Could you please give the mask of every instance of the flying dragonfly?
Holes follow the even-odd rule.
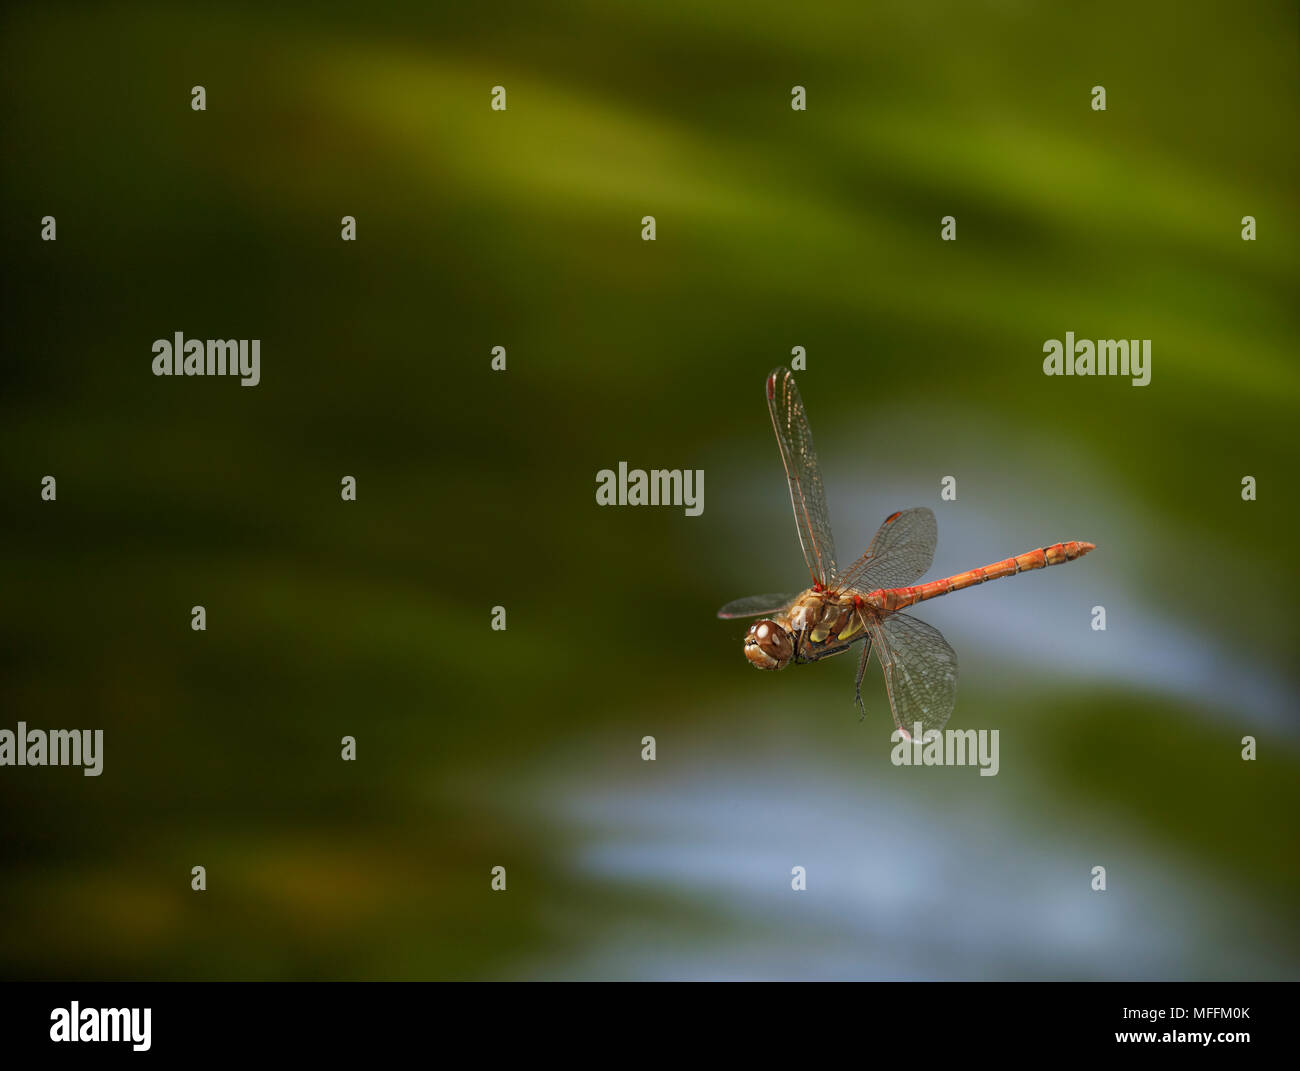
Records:
[[[801,547],[814,584],[798,595],[761,595],[735,600],[718,611],[719,619],[763,617],[750,627],[744,641],[744,655],[757,669],[778,670],[791,663],[810,663],[845,652],[860,641],[864,643],[855,681],[855,703],[865,717],[860,687],[873,650],[881,664],[894,724],[909,739],[918,724],[923,732],[944,727],[956,703],[957,654],[937,629],[901,611],[906,607],[987,581],[1072,561],[1096,548],[1093,543],[1077,541],[1057,543],[942,579],[915,584],[931,567],[937,542],[937,524],[932,510],[922,507],[895,512],[885,519],[865,553],[845,569],[838,567],[821,475],[807,416],[792,372],[779,367],[766,378],[767,403],[785,469]]]

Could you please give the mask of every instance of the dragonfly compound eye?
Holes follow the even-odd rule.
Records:
[[[744,651],[746,656],[756,668],[774,670],[783,668],[792,657],[793,647],[790,635],[782,626],[771,620],[761,620],[752,625],[745,639]]]

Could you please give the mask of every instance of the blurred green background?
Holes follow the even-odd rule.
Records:
[[[0,768],[3,974],[17,978],[1295,978],[1300,972],[1295,497],[1298,33],[1289,3],[1007,3],[399,5],[25,5],[4,14],[3,490],[0,727],[104,728],[105,770]],[[917,615],[944,630],[962,663],[955,727],[1001,730],[1001,773],[892,767],[885,690],[873,663],[857,721],[850,659],[759,675],[741,657],[744,623],[714,620],[726,600],[806,583],[761,382],[797,345],[809,354],[801,384],[821,453],[841,560],[854,559],[890,511],[929,504],[940,518],[935,577],[1069,538],[1098,544],[1087,560],[927,604]],[[1153,339],[1152,384],[1042,376],[1042,342],[1065,335]],[[262,339],[262,384],[151,376],[152,340],[188,337]],[[705,469],[705,510],[597,508],[594,474],[616,465]],[[358,762],[339,761],[342,735],[358,738]],[[39,501],[43,475],[58,477],[58,502]],[[208,892],[189,891],[193,865],[207,866]],[[341,476],[358,478],[358,502],[340,501]],[[357,217],[358,241],[339,241],[341,216]],[[790,892],[793,865],[808,868],[808,892]],[[808,111],[790,110],[791,86],[807,86]],[[938,500],[943,475],[958,478],[957,501]],[[1240,500],[1242,476],[1258,478],[1259,501]],[[190,631],[192,605],[207,607],[207,632]],[[489,110],[492,86],[507,87],[508,111]],[[508,372],[489,371],[495,345],[508,348]],[[640,761],[642,736],[657,737],[658,761]],[[45,214],[57,217],[57,242],[38,240]]]

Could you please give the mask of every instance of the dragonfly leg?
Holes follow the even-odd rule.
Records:
[[[872,648],[872,639],[868,632],[855,680],[855,702],[860,712],[860,722],[865,719],[866,713],[861,696],[861,687]]]

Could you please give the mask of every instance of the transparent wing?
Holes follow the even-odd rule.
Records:
[[[764,594],[738,599],[728,603],[717,612],[717,617],[725,619],[759,616],[770,616],[778,613],[788,607],[796,596],[790,595]]]
[[[778,368],[769,375],[766,386],[769,409],[788,480],[791,499],[803,553],[814,582],[827,586],[836,574],[835,552],[818,461],[806,415],[793,374],[788,368]]]
[[[853,590],[865,593],[877,590],[911,585],[931,568],[937,543],[937,525],[934,514],[929,508],[922,507],[902,511],[891,515],[880,527],[866,553],[834,580],[834,588],[840,591]]]
[[[883,668],[888,696],[895,725],[915,738],[915,724],[920,723],[923,733],[932,729],[941,730],[954,709],[958,668],[956,654],[938,630],[919,620],[903,613],[893,613],[872,630],[875,650]]]

